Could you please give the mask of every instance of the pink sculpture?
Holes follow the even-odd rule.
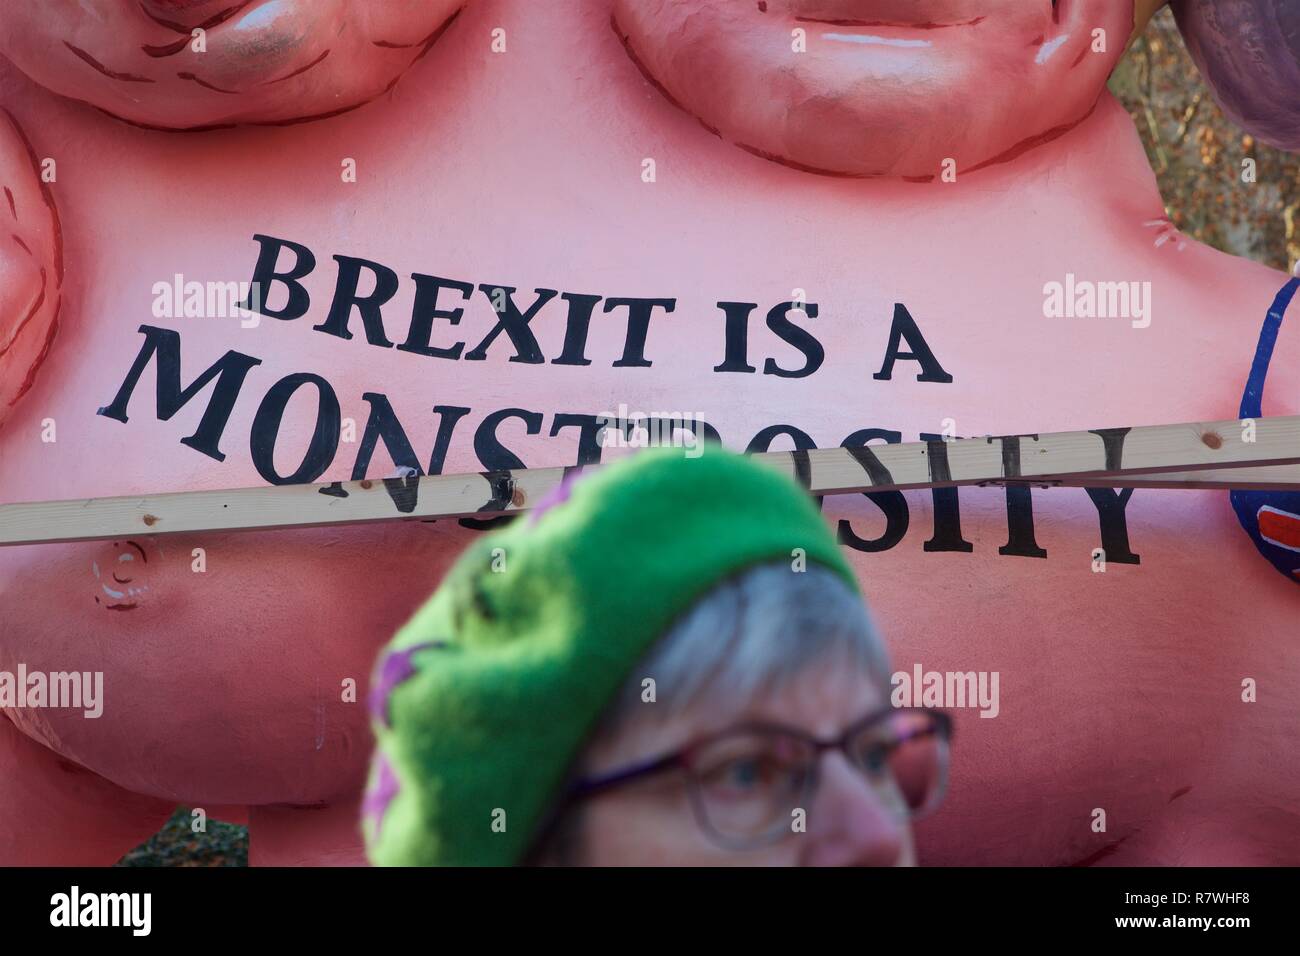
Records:
[[[1133,26],[1129,3],[1070,2],[1059,6],[1010,0],[974,3],[963,0],[848,2],[832,0],[770,0],[764,3],[696,3],[673,0],[615,0],[615,21],[631,52],[666,93],[720,135],[757,154],[813,170],[863,176],[890,176],[929,181],[948,157],[966,171],[1007,160],[1080,122],[1091,110]],[[1113,40],[1104,55],[1093,55],[1093,29],[1105,30]],[[987,77],[998,77],[999,95],[988,96]]]
[[[134,123],[177,128],[296,119],[357,105],[387,87],[457,5],[279,3],[251,4],[208,30],[208,53],[155,56],[140,49],[186,39],[130,6],[20,3],[4,5],[0,99],[59,172],[51,184],[67,241],[59,336],[16,405],[13,369],[0,358],[0,500],[12,502],[431,472],[571,464],[599,455],[595,417],[619,411],[699,416],[733,448],[772,449],[1232,418],[1266,312],[1287,276],[1196,244],[1171,228],[1133,123],[1103,86],[1136,24],[1126,2],[752,0],[481,0],[466,7],[396,88],[348,114],[290,128],[242,128],[182,136],[143,131],[72,101],[81,98]],[[922,863],[1297,863],[1297,592],[1240,530],[1225,492],[985,489],[826,498],[900,671],[998,672],[1002,698],[995,718],[960,709],[949,803],[916,833]],[[104,673],[104,713],[8,708],[0,759],[0,861],[109,862],[153,831],[176,802],[249,818],[253,863],[360,862],[357,807],[370,745],[364,699],[375,653],[477,532],[470,521],[263,533],[159,535],[153,526],[126,540],[0,549],[0,668]],[[39,262],[54,262],[56,234],[29,158],[0,123],[0,177],[32,214]],[[1279,335],[1264,413],[1300,414],[1296,318]],[[1124,283],[1127,308],[1053,310],[1051,290]],[[251,67],[222,36],[250,20],[285,25]],[[149,3],[155,17],[189,27],[222,5]],[[238,312],[223,286],[263,279],[263,315]],[[68,840],[70,785],[95,792],[76,812],[94,839]],[[156,82],[114,82],[67,43],[108,69]],[[16,327],[6,290],[0,334]]]
[[[191,129],[240,123],[284,123],[329,116],[352,109],[391,90],[405,70],[427,52],[465,0],[96,0],[47,2],[16,0],[0,12],[0,51],[40,84],[137,124],[174,129]]]
[[[36,157],[27,139],[10,113],[0,116],[0,188],[4,193],[0,209],[9,240],[0,245],[0,425],[4,422],[12,406],[31,388],[37,369],[52,346],[56,334],[63,273],[62,244],[58,218],[49,187],[41,181]]]

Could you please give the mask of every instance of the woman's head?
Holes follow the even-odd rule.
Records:
[[[942,718],[888,709],[886,656],[868,620],[852,573],[812,499],[787,476],[711,445],[699,458],[688,458],[678,449],[652,449],[563,484],[529,514],[474,544],[382,656],[370,690],[377,746],[363,824],[372,861],[400,865],[518,863],[530,858],[564,862],[907,862],[911,855],[908,813],[936,794],[941,772]]]
[[[832,572],[817,566],[799,572],[783,562],[761,565],[717,586],[692,607],[632,670],[607,707],[574,767],[548,827],[540,834],[531,859],[538,863],[596,865],[905,865],[914,862],[908,796],[930,806],[943,794],[944,741],[919,735],[887,752],[901,732],[925,729],[929,716],[889,708],[888,659],[859,596]],[[818,751],[809,741],[846,738],[846,749]]]

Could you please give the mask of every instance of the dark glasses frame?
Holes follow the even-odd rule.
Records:
[[[688,791],[698,823],[711,839],[728,849],[748,849],[774,842],[785,835],[786,823],[759,837],[738,839],[719,832],[710,822],[693,775],[693,758],[703,749],[722,740],[746,734],[779,734],[799,740],[811,748],[810,770],[802,784],[801,797],[805,803],[815,789],[821,757],[829,750],[839,750],[856,767],[863,769],[848,749],[849,743],[870,728],[900,714],[923,714],[931,721],[930,725],[892,742],[891,750],[919,736],[937,736],[943,745],[945,755],[952,738],[953,722],[948,714],[935,708],[886,706],[870,713],[849,725],[842,733],[832,739],[821,739],[799,728],[777,723],[753,722],[732,726],[722,731],[696,738],[673,752],[644,760],[610,772],[576,780],[570,787],[561,802],[568,805],[617,788],[637,780],[659,775],[674,770],[684,770],[688,776]],[[913,820],[924,817],[934,806],[928,806],[907,815]],[[946,765],[941,768],[946,781]]]

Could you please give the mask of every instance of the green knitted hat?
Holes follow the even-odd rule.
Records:
[[[396,635],[380,657],[370,696],[377,745],[365,801],[363,827],[372,863],[384,865],[509,865],[521,861],[567,770],[604,708],[637,663],[683,612],[717,584],[756,564],[792,559],[794,548],[837,572],[856,590],[856,580],[807,492],[775,471],[711,444],[700,457],[687,458],[680,449],[654,448],[566,481],[531,513],[471,544],[430,599]]]

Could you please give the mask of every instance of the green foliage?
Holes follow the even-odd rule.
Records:
[[[1156,16],[1114,73],[1109,87],[1134,119],[1160,186],[1171,222],[1184,234],[1221,250],[1288,271],[1300,258],[1300,237],[1295,226],[1300,209],[1300,158],[1260,143],[1226,118],[1218,107],[1187,52],[1168,8]],[[1242,182],[1243,163],[1247,159],[1255,160],[1256,183]]]
[[[179,807],[173,815],[157,834],[124,856],[116,865],[127,867],[161,867],[248,866],[248,833],[246,827],[209,820],[205,833],[194,833],[191,829],[192,817],[189,808]]]

